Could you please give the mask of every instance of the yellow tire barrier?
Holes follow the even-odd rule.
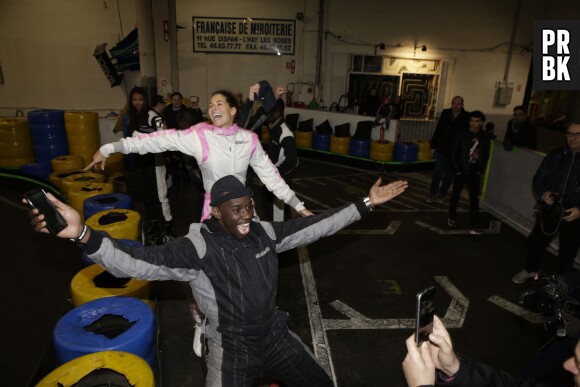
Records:
[[[62,365],[43,378],[35,387],[54,387],[59,386],[66,387],[70,387],[76,384],[82,379],[94,371],[101,369],[108,369],[116,372],[126,377],[130,385],[140,387],[155,387],[155,378],[152,370],[145,360],[138,356],[127,352],[115,351],[102,351],[81,356]]]
[[[125,171],[125,155],[121,153],[112,153],[107,159],[105,167],[105,171],[108,177],[118,174],[123,174]]]
[[[53,172],[63,171],[68,170],[80,170],[84,169],[85,165],[85,161],[84,157],[77,155],[67,155],[61,156],[56,157],[51,160],[51,164]]]
[[[86,224],[94,230],[99,231],[103,231],[107,233],[112,237],[116,239],[121,239],[140,240],[140,229],[141,217],[139,213],[135,211],[126,209],[112,209],[98,212],[86,220]]]
[[[62,194],[62,180],[65,178],[75,175],[80,175],[85,173],[86,172],[81,169],[70,169],[68,170],[56,171],[50,174],[49,177],[49,182],[50,182],[56,186]]]
[[[299,147],[311,149],[312,147],[312,138],[313,132],[311,131],[307,132],[301,131],[295,131],[294,133],[296,146]]]
[[[99,276],[110,276],[102,266],[94,264],[81,269],[74,277],[71,282],[71,290],[72,302],[75,307],[82,305],[90,301],[106,297],[121,296],[125,296],[137,298],[145,302],[153,308],[155,305],[151,298],[153,287],[153,283],[148,281],[130,278],[120,287],[97,287],[94,280]]]
[[[416,140],[415,142],[418,146],[418,151],[417,160],[421,161],[430,160],[432,159],[431,155],[430,142],[427,140]]]
[[[99,149],[100,143],[100,136],[98,118],[97,112],[65,112],[64,116],[65,122],[65,128],[70,154],[83,156],[86,164],[91,163],[93,154]]]
[[[73,186],[68,192],[68,196],[69,204],[76,210],[81,214],[81,218],[83,218],[83,209],[84,201],[89,198],[97,195],[104,194],[113,193],[113,186],[109,183],[100,182],[96,183],[88,183],[84,185],[77,186]]]
[[[350,139],[350,137],[338,137],[333,135],[331,136],[330,151],[333,153],[341,154],[346,155],[348,154]]]
[[[17,167],[35,162],[31,138],[29,131],[28,123],[28,119],[17,117],[2,117],[0,120],[0,167]]]
[[[61,192],[64,196],[68,198],[68,192],[74,187],[80,187],[89,183],[104,182],[106,178],[104,175],[86,171],[80,174],[76,174],[66,177],[61,180],[61,185],[62,187]]]
[[[392,161],[394,154],[394,143],[389,141],[381,142],[374,140],[371,141],[370,155],[370,159],[380,161]]]

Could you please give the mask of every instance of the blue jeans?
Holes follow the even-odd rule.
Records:
[[[450,159],[442,154],[436,149],[435,154],[436,162],[432,177],[432,180],[430,190],[430,196],[434,198],[434,197],[439,196],[444,197],[446,196],[453,179],[453,172]],[[440,187],[441,180],[442,182]]]

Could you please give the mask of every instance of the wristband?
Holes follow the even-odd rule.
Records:
[[[366,206],[366,207],[369,212],[373,211],[374,207],[374,206],[369,197],[368,196],[364,198],[363,201]]]
[[[79,236],[76,238],[71,238],[70,240],[73,242],[77,243],[81,243],[81,241],[85,236],[88,230],[88,228],[86,224],[84,224],[84,225]]]

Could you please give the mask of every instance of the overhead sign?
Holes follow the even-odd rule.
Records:
[[[282,55],[294,55],[295,45],[295,20],[265,19],[208,17],[192,17],[193,27],[193,52],[249,54]]]

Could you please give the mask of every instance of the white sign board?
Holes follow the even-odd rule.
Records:
[[[295,20],[265,19],[238,18],[202,17],[192,17],[193,31],[193,52],[249,54],[284,55],[294,55],[295,45]]]

